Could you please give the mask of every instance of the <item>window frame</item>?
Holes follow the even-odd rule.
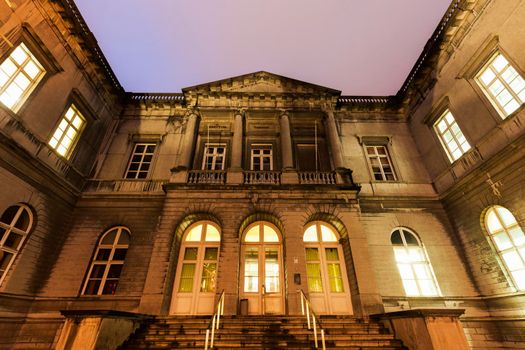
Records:
[[[153,171],[154,166],[158,147],[158,142],[146,142],[148,141],[140,142],[139,141],[133,143],[131,150],[130,156],[124,174],[124,179],[129,180],[145,180],[151,178]],[[139,178],[138,175],[140,174],[142,165],[144,164],[143,160],[145,155],[150,155],[150,153],[144,153],[146,152],[141,153],[142,157],[137,170],[131,170],[137,173],[135,177],[128,177],[130,170],[131,164],[135,162],[132,161],[136,153],[137,146],[144,145],[145,147],[145,152],[149,146],[154,146],[153,152],[151,154],[151,158],[148,169],[144,178]]]
[[[514,288],[519,291],[525,291],[525,280],[522,284],[524,287],[520,288],[519,284],[514,276],[513,272],[507,264],[503,256],[503,252],[515,251],[520,258],[523,264],[525,264],[525,258],[519,254],[519,248],[525,248],[525,243],[519,247],[514,243],[514,239],[510,233],[508,228],[497,209],[502,208],[510,213],[515,221],[515,226],[520,229],[522,233],[525,233],[519,221],[513,213],[512,211],[505,207],[500,205],[493,205],[485,209],[482,215],[483,228],[487,239],[490,245],[496,253],[497,259],[502,270],[506,276],[507,280],[511,282]],[[490,231],[488,224],[488,218],[491,210],[494,210],[497,219],[502,228],[502,230],[497,231],[494,233]],[[512,244],[509,248],[500,250],[494,236],[504,233]],[[525,266],[522,270],[525,270]]]
[[[42,77],[34,87],[27,94],[23,101],[19,103],[17,107],[12,109],[0,102],[0,107],[14,114],[20,114],[29,103],[36,93],[52,75],[64,70],[33,29],[28,23],[24,22],[19,26],[7,32],[4,36],[7,40],[0,40],[0,59],[2,62],[15,50],[17,46],[23,43],[43,68],[45,72]]]
[[[82,135],[88,124],[88,121],[85,115],[84,110],[77,106],[81,105],[74,100],[68,102],[65,109],[60,118],[53,129],[47,142],[47,146],[55,153],[60,157],[64,158],[67,160],[69,160],[76,149],[76,147]],[[63,155],[58,152],[57,148],[53,147],[50,143],[54,137],[60,126],[63,120],[67,123],[67,128],[62,134],[59,142],[56,147],[58,147],[63,139],[64,135],[71,125],[67,120],[66,115],[72,108],[76,115],[78,115],[83,122],[80,126],[76,133],[74,138],[66,151],[66,154]]]
[[[17,211],[9,224],[0,221],[0,228],[5,230],[0,238],[0,252],[6,252],[13,255],[11,259],[6,266],[5,270],[0,276],[0,286],[2,285],[15,261],[32,231],[36,220],[35,219],[33,210],[27,205],[22,203],[17,203],[17,204],[9,206],[2,212],[2,217],[6,211],[13,207],[18,207]],[[8,247],[5,246],[5,242],[9,236],[11,232],[22,236],[16,248]],[[29,222],[27,229],[24,231],[16,227],[17,221],[24,211],[28,214]]]
[[[225,142],[204,142],[203,147],[202,163],[201,170],[206,171],[224,171],[226,166],[227,143]],[[206,160],[208,155],[211,155],[207,152],[209,147],[214,147],[216,148],[221,147],[224,149],[224,153],[222,154],[223,160],[221,169],[207,169],[206,164],[207,164]],[[212,162],[212,168],[214,168],[216,163],[216,158],[219,157],[219,154],[215,155],[216,154],[211,154],[213,161]]]
[[[250,171],[274,171],[274,159],[273,144],[269,143],[252,143],[250,146]],[[254,159],[257,158],[261,159],[260,166],[263,166],[263,158],[270,158],[270,169],[266,170],[262,169],[254,169]],[[253,151],[260,150],[258,151],[268,150],[268,148],[270,152],[269,157],[263,154],[255,155]]]
[[[419,236],[412,230],[406,227],[399,226],[393,229],[390,234],[390,243],[393,249],[392,250],[394,254],[394,259],[405,293],[406,297],[430,298],[435,297],[441,297],[442,293],[426,249]],[[410,262],[406,262],[410,267],[413,279],[405,279],[399,265],[401,265],[396,256],[396,248],[402,248],[409,256],[409,247],[416,247],[416,246],[407,244],[405,233],[406,232],[415,238],[417,242],[417,246],[422,254],[424,261]],[[426,280],[431,281],[436,292],[434,295],[426,295],[422,294],[422,288],[420,285],[420,281],[414,268],[413,267],[414,264],[422,264],[427,268],[427,272],[429,273],[431,278]],[[418,291],[418,295],[409,294],[404,282],[406,280],[411,280],[415,281]],[[396,231],[399,231],[403,244],[395,244],[391,241],[393,236]]]
[[[26,102],[35,89],[37,88],[48,73],[44,66],[22,40],[17,45],[12,47],[8,54],[2,56],[0,66],[9,61],[15,66],[14,74],[9,75],[5,73],[7,79],[4,86],[0,87],[0,96],[4,94],[14,83],[20,88],[19,84],[14,82],[19,76],[23,75],[29,82],[25,89],[23,89],[18,99],[10,106],[2,102],[4,106],[12,111],[12,112],[17,113]],[[21,64],[13,56],[14,52],[20,49],[23,51],[26,57]],[[37,71],[35,77],[31,77],[25,68],[31,63],[36,67]]]
[[[377,182],[396,182],[398,181],[396,173],[389,150],[386,144],[382,144],[366,143],[366,141],[363,145],[365,154],[367,161],[372,181]],[[379,159],[380,168],[382,179],[376,179],[371,160],[373,158]],[[386,178],[383,165],[380,160],[382,159],[386,159],[392,171],[391,171],[393,178],[392,180]],[[382,155],[377,152],[377,147],[383,147],[385,150],[385,155]],[[368,147],[374,147],[374,155],[370,155],[368,152]]]
[[[475,84],[481,91],[485,97],[496,111],[502,120],[506,119],[521,110],[525,104],[525,100],[518,96],[502,76],[502,73],[510,67],[515,70],[519,77],[523,80],[525,80],[525,76],[519,66],[512,61],[507,54],[503,52],[500,48],[496,46],[483,62],[483,63],[475,72],[472,77],[475,82]],[[497,79],[503,84],[504,88],[519,105],[514,111],[507,113],[497,100],[496,96],[492,95],[489,89],[490,84],[486,84],[481,80],[481,76],[490,69],[496,74],[491,83],[494,83],[495,79]],[[493,62],[501,55],[506,60],[508,65],[501,72],[495,72],[490,68]],[[521,90],[523,94],[525,90]]]
[[[131,242],[131,232],[126,226],[114,226],[104,231],[104,233],[98,238],[96,246],[93,252],[93,254],[82,285],[80,295],[89,297],[98,296],[108,296],[115,295],[119,284],[127,255]],[[108,278],[107,278],[111,265],[122,265],[122,267],[115,288],[115,292],[111,294],[104,294],[103,292]],[[86,294],[87,287],[91,279],[91,274],[95,265],[103,265],[104,269],[103,276],[101,277],[99,286],[96,294]],[[111,251],[105,263],[101,263],[99,262],[105,260],[97,260],[98,253],[100,249],[108,249],[109,244],[102,244],[104,237],[117,229],[117,233],[111,245]],[[126,254],[123,260],[115,260],[113,259],[116,249],[123,249],[124,245],[126,250]],[[122,231],[126,231],[130,241],[126,244],[118,244]]]
[[[453,163],[461,158],[472,149],[471,145],[460,126],[451,110],[448,107],[443,109],[432,125],[434,131],[442,146],[450,162]],[[462,152],[460,156],[455,159],[451,149],[445,139],[444,134],[449,130],[455,143]],[[455,134],[451,130],[454,124],[456,125],[459,130],[459,132],[463,137],[468,147],[467,149],[463,150],[462,144],[460,143]],[[439,129],[438,125],[442,120],[448,125],[443,133]],[[449,125],[446,116],[450,114],[454,122]]]

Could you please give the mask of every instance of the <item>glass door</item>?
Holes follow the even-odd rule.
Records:
[[[243,237],[242,248],[242,277],[240,298],[248,300],[248,310],[249,314],[280,314],[284,313],[284,300],[282,264],[282,248],[280,236],[275,228],[270,223],[259,222],[250,226],[246,231]]]
[[[215,292],[220,240],[220,234],[217,228],[212,224],[207,222],[203,223],[202,222],[190,227],[184,235],[180,251],[170,313],[173,314],[185,314],[189,315],[202,314],[212,314],[215,300]]]
[[[303,238],[305,245],[305,251],[308,291],[310,300],[316,313],[321,314],[352,314],[352,307],[342,249],[334,230],[326,224],[320,222],[316,222],[308,227],[305,231]]]

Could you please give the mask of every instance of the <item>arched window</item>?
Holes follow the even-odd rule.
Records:
[[[210,221],[198,221],[187,228],[183,236],[179,254],[170,314],[184,314],[188,315],[205,314],[212,314],[214,310],[219,258],[219,253],[221,240],[220,227]]]
[[[406,228],[398,227],[392,233],[391,238],[391,242],[393,246],[396,261],[403,283],[407,296],[436,296],[440,295],[439,289],[430,263],[425,250],[422,244],[415,233]]]
[[[33,216],[31,210],[25,205],[20,204],[18,205],[11,206],[5,210],[0,219],[0,282],[1,284],[7,272],[14,261],[32,227],[33,221]]]
[[[525,290],[525,236],[514,216],[508,209],[500,206],[492,206],[486,211],[485,220],[485,227],[500,256],[511,276],[516,287],[521,290]]]
[[[110,229],[102,235],[99,241],[91,264],[89,269],[88,276],[83,288],[82,294],[87,295],[100,295],[107,294],[111,295],[115,293],[121,273],[127,251],[129,246],[130,236],[130,231],[125,227],[119,226]]]

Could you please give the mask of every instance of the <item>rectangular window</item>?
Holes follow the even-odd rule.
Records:
[[[523,78],[501,53],[496,53],[485,67],[476,75],[476,80],[490,100],[503,117],[503,119],[519,108],[525,101],[525,81]]]
[[[458,159],[471,148],[469,144],[450,111],[446,110],[433,126],[451,162],[452,162]]]
[[[22,105],[33,90],[38,84],[45,74],[45,70],[39,62],[28,49],[25,44],[20,43],[0,65],[0,101],[9,108],[16,112]]]
[[[202,170],[224,170],[226,148],[226,144],[218,144],[206,143],[205,146],[203,159]]]
[[[54,149],[61,156],[68,158],[72,151],[85,124],[85,119],[75,106],[72,104],[68,109],[59,124],[48,143],[50,147]]]
[[[258,171],[273,171],[273,158],[272,145],[253,144],[251,151],[251,170]]]
[[[150,169],[153,158],[154,152],[155,152],[156,144],[152,143],[137,143],[134,147],[126,172],[125,177],[127,179],[145,179],[147,176]]]
[[[393,168],[386,146],[382,145],[365,145],[366,152],[369,163],[374,179],[378,181],[395,181],[396,177]]]

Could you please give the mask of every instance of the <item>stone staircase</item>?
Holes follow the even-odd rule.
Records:
[[[220,325],[220,329],[216,331],[214,349],[283,349],[287,348],[300,349],[315,349],[313,332],[307,329],[305,317],[296,316],[222,316]],[[134,333],[119,349],[204,349],[206,329],[209,325],[210,317],[188,317],[158,317],[145,324]],[[372,321],[365,321],[353,317],[327,316],[320,319],[326,334],[326,349],[353,349],[370,350],[374,349],[393,350],[406,350],[401,341],[395,339],[381,323]],[[319,337],[319,346],[321,349],[321,342]]]

